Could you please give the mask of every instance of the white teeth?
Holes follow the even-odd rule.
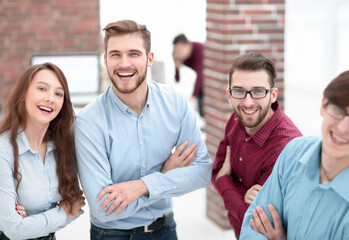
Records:
[[[134,74],[132,73],[118,73],[118,75],[123,76],[131,76]]]
[[[44,110],[48,112],[51,112],[52,110],[52,109],[40,106],[39,109]]]
[[[340,143],[347,144],[345,143],[349,143],[349,141],[345,141],[347,140],[341,138],[338,136],[334,134],[332,134],[334,140]]]
[[[252,114],[256,111],[254,110],[244,110],[245,113],[250,114]]]

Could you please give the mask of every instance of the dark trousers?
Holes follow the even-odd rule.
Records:
[[[57,239],[55,237],[55,233],[50,233],[49,235],[42,237],[31,239],[27,239],[30,240],[53,240]],[[0,236],[0,240],[11,240],[3,233],[1,233]]]
[[[147,232],[141,231],[137,228],[128,230],[108,229],[103,229],[91,224],[90,235],[91,233],[91,240],[178,240],[176,230],[176,225],[175,221],[172,216],[161,229],[152,231],[153,232]]]

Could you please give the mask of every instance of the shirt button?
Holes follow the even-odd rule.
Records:
[[[306,218],[309,218],[310,216],[308,212],[306,215]]]
[[[245,139],[246,143],[248,140],[249,139]]]
[[[242,182],[242,178],[239,178],[239,181]]]
[[[315,193],[317,195],[319,195],[320,191],[319,193],[319,190],[316,190]]]
[[[143,143],[141,140],[140,142],[141,146]]]
[[[155,190],[154,193],[155,194],[159,193]]]
[[[173,189],[176,189],[176,186],[173,186]]]
[[[144,168],[144,164],[140,165],[143,167],[141,168]]]
[[[243,160],[240,156],[239,161],[241,162]]]

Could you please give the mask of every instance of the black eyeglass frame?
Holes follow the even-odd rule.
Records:
[[[345,111],[345,110],[333,103],[329,100],[328,100],[325,106],[325,110],[329,115],[337,120],[341,121],[342,120],[347,116],[349,116],[349,113]],[[337,108],[338,111],[343,113],[342,117],[339,117],[339,115],[334,115],[330,113],[332,112],[328,111],[328,106],[331,105]]]
[[[272,91],[274,88],[275,87],[268,89],[256,89],[248,91],[247,90],[239,89],[235,89],[229,88],[228,90],[231,97],[235,99],[245,99],[248,93],[252,99],[262,99],[266,97],[268,93]],[[233,97],[232,92],[233,90],[237,90],[241,91],[245,93],[244,97],[239,98],[235,97]],[[253,96],[252,92],[257,91],[261,91],[261,90],[265,91],[265,95],[262,97],[253,97]]]

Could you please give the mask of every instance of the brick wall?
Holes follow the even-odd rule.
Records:
[[[16,81],[18,77],[30,64],[31,55],[47,55],[74,54],[99,53],[101,44],[99,17],[99,0],[69,1],[71,0],[51,0],[47,1],[41,0],[0,0],[0,52],[1,56],[0,69],[0,114],[4,102],[11,88]]]
[[[210,155],[214,159],[219,142],[223,139],[225,125],[232,112],[232,108],[226,99],[225,90],[228,85],[228,74],[233,58],[241,54],[251,51],[255,51],[260,52],[272,58],[276,66],[278,76],[276,80],[276,86],[279,90],[278,100],[283,107],[284,44],[285,0],[207,0],[207,16],[206,20],[207,38],[205,48],[204,111],[205,113],[207,137],[206,142]],[[227,216],[227,212],[224,207],[223,201],[212,185],[207,188],[207,216],[222,228],[227,229],[231,229]]]

